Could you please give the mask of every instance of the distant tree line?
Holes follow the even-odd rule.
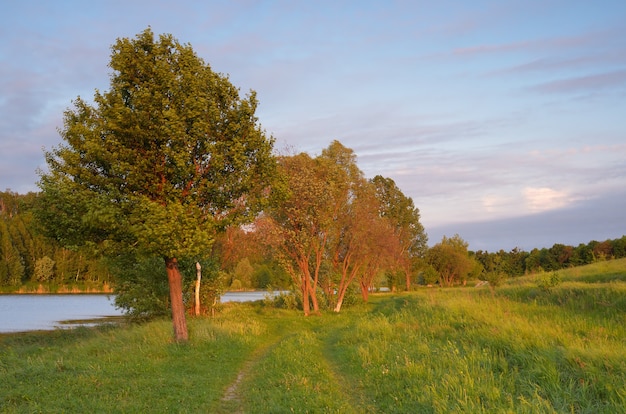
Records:
[[[31,285],[36,286],[43,283],[50,285],[83,285],[88,284],[94,287],[111,283],[112,277],[107,266],[102,258],[89,257],[83,252],[65,247],[57,241],[43,236],[39,231],[39,227],[33,216],[33,210],[38,200],[38,194],[33,192],[23,195],[8,190],[0,193],[0,287],[5,291],[15,290],[25,285]]]
[[[364,283],[364,294],[383,284],[393,290],[409,290],[418,285],[438,284],[445,287],[463,283],[472,279],[487,279],[492,273],[512,277],[536,272],[557,270],[601,261],[626,257],[626,237],[601,241],[592,241],[574,246],[555,243],[551,248],[535,248],[528,252],[518,248],[494,252],[468,250],[468,244],[459,236],[447,237],[429,248],[425,247],[426,235],[419,223],[419,213],[409,198],[404,196],[391,180],[379,176],[369,181],[379,196],[378,207],[380,216],[395,214],[397,236],[413,229],[413,234],[407,236],[408,249],[395,244],[399,240],[381,230],[377,233],[370,231],[371,240],[362,243],[378,240],[378,249],[367,254],[378,267]],[[0,287],[5,291],[16,290],[23,286],[44,284],[59,285],[74,285],[89,284],[93,286],[112,285],[126,279],[114,276],[124,273],[124,268],[103,257],[95,257],[82,249],[65,247],[58,241],[43,235],[33,213],[40,194],[31,192],[23,195],[8,190],[0,193]],[[217,238],[212,249],[208,277],[218,283],[221,290],[270,289],[290,289],[293,283],[283,258],[263,228],[265,217],[255,224],[259,228],[232,226]],[[335,292],[338,283],[333,281],[333,266],[331,259],[320,262],[320,291]],[[167,285],[162,283],[152,287],[144,281],[146,292],[135,294],[150,296],[147,291],[158,291],[166,297],[154,300],[167,304]],[[330,148],[351,154],[350,150],[335,142]],[[195,273],[190,270],[187,283],[189,287]],[[345,234],[346,228],[335,230],[341,234]],[[341,269],[335,261],[335,269]],[[397,212],[390,211],[395,205]],[[368,217],[360,216],[361,222]],[[381,257],[386,252],[390,257]]]
[[[469,253],[483,266],[485,272],[501,272],[512,277],[543,271],[554,271],[570,267],[585,265],[604,260],[617,259],[626,257],[626,235],[617,239],[601,241],[592,240],[586,244],[582,243],[575,247],[558,243],[549,248],[535,248],[528,252],[515,248],[508,252],[503,250],[496,252],[478,251]]]

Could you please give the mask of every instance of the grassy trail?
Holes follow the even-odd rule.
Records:
[[[359,403],[360,397],[353,396],[355,389],[336,367],[332,356],[334,351],[329,347],[328,333],[337,328],[337,322],[343,321],[340,317],[333,315],[305,319],[298,315],[290,315],[282,318],[274,328],[278,339],[260,352],[255,352],[256,357],[241,370],[237,386],[238,394],[235,399],[239,404],[235,411],[232,404],[222,407],[223,412],[304,412],[344,413],[357,413],[366,412]]]
[[[246,391],[242,388],[242,383],[250,374],[255,368],[258,363],[270,352],[273,347],[277,346],[278,342],[271,342],[258,348],[250,355],[250,359],[246,360],[243,366],[237,374],[235,381],[230,384],[222,396],[220,406],[216,409],[216,413],[245,413],[242,403],[243,397]]]

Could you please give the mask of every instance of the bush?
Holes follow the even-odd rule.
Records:
[[[43,258],[36,260],[35,265],[34,274],[34,278],[36,281],[45,282],[52,280],[54,276],[55,261],[48,257],[49,256],[44,256]]]
[[[268,287],[269,294],[266,295],[264,301],[265,306],[277,308],[281,309],[298,310],[302,310],[302,302],[301,293],[292,291],[288,292],[281,291],[277,294],[273,294],[270,287]]]
[[[422,271],[421,276],[424,285],[433,285],[437,282],[439,278],[439,274],[438,273],[433,267],[429,265]]]
[[[122,309],[130,316],[135,319],[147,319],[152,317],[168,315],[169,311],[169,287],[166,272],[162,258],[155,257],[147,258],[139,258],[130,254],[129,256],[119,257],[114,260],[112,267],[116,280],[116,296],[115,301],[116,307]]]
[[[199,294],[200,298],[200,312],[203,314],[209,314],[213,315],[222,310],[222,304],[220,299],[225,289],[226,282],[228,275],[220,270],[217,262],[209,260],[202,265],[202,275]],[[195,285],[197,278],[197,273],[194,282],[190,284],[190,290],[189,295],[193,298],[189,302],[189,306],[194,309],[191,313],[195,312]]]
[[[506,274],[502,272],[495,271],[493,272],[488,272],[484,274],[483,279],[488,282],[492,294],[495,293],[495,289],[500,286],[501,286],[502,282],[506,279]]]
[[[553,271],[551,272],[543,273],[538,276],[536,280],[536,284],[541,290],[545,292],[549,292],[553,288],[557,286],[562,282],[561,277],[559,273]]]

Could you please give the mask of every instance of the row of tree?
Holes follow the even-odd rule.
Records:
[[[348,197],[343,200],[344,214],[327,221],[327,233],[335,244],[327,244],[327,251],[320,251],[323,258],[318,267],[318,286],[326,304],[331,303],[338,311],[341,307],[339,300],[348,291],[338,275],[343,275],[345,281],[354,280],[359,272],[354,272],[352,278],[339,267],[339,259],[346,260],[346,271],[351,269],[347,260],[366,259],[368,273],[357,278],[362,295],[366,300],[368,292],[382,284],[394,289],[409,289],[416,284],[432,284],[451,285],[482,277],[494,271],[512,277],[539,271],[552,271],[602,260],[626,257],[626,237],[574,246],[556,244],[549,248],[535,249],[528,252],[516,248],[508,252],[468,251],[468,245],[458,235],[444,239],[430,248],[425,248],[426,235],[419,223],[419,212],[413,205],[411,199],[403,195],[392,180],[378,176],[367,182],[357,167],[353,152],[335,141],[317,159],[304,154],[291,157],[281,157],[281,165],[292,165],[286,182],[290,197],[296,197],[299,202],[284,200],[281,209],[289,209],[302,220],[307,211],[315,211],[322,222],[320,206],[328,208],[333,205],[329,200],[333,189],[348,188],[347,174],[340,183],[324,178],[320,184],[324,196],[309,199],[321,204],[314,209],[298,195],[296,181],[309,174],[308,180],[316,176],[308,163],[325,163],[324,170],[329,173],[333,168],[341,168],[341,164],[332,161],[332,154],[343,154],[348,159],[361,192],[360,199],[341,191],[335,193],[334,197]],[[109,264],[101,259],[91,257],[78,250],[65,248],[56,241],[39,234],[32,210],[39,199],[36,193],[21,195],[7,191],[0,193],[0,286],[16,288],[25,284],[40,283],[64,284],[85,282],[114,283]],[[294,240],[276,238],[277,229],[285,230],[290,225],[284,214],[282,225],[269,220],[280,209],[269,210],[251,227],[230,226],[217,238],[211,256],[218,264],[221,286],[225,289],[291,288],[295,275],[296,286],[302,289],[300,275],[285,257],[285,246],[295,247]],[[353,246],[359,246],[357,255],[339,254],[350,246],[342,245],[348,237]],[[368,217],[367,200],[363,193],[365,186],[370,186],[370,213]],[[389,222],[392,217],[395,222],[395,235]],[[316,269],[308,271],[315,275]],[[206,273],[211,278],[216,274]],[[398,243],[404,238],[405,244]]]
[[[274,259],[278,261],[291,277],[294,286],[301,293],[303,310],[306,315],[320,311],[320,295],[336,312],[340,312],[345,296],[355,283],[366,301],[378,275],[387,271],[403,272],[408,287],[410,282],[414,261],[426,252],[427,238],[417,209],[410,198],[405,196],[391,179],[378,176],[368,181],[358,167],[355,153],[335,140],[316,158],[304,153],[278,158],[281,192],[275,193],[277,198],[271,202],[255,222],[254,229]]]
[[[63,246],[55,240],[44,237],[38,230],[38,226],[33,216],[33,208],[39,197],[35,192],[22,195],[9,191],[0,192],[0,285],[8,290],[15,289],[27,284],[37,284],[44,283],[57,285],[80,284],[91,284],[100,286],[111,283],[112,276],[101,258],[89,258],[80,251],[72,250]]]
[[[622,258],[626,257],[626,235],[620,238],[598,241],[593,240],[586,244],[582,243],[577,246],[564,245],[558,243],[549,248],[536,248],[528,252],[516,248],[508,252],[501,250],[497,252],[478,251],[469,253],[483,266],[485,272],[499,271],[513,277],[525,274],[543,271],[554,271],[565,268],[583,265],[605,260]]]

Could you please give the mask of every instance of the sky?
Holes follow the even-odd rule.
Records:
[[[124,0],[59,1],[1,0],[0,5],[0,188],[22,193],[37,191],[38,169],[45,169],[44,151],[59,145],[64,112],[78,95],[90,101],[96,90],[109,90],[111,45],[120,37],[132,38],[150,26],[155,34],[169,33],[192,48],[215,71],[227,75],[243,94],[254,89],[261,104],[257,112],[262,128],[276,139],[276,151],[318,154],[335,139],[356,152],[358,165],[368,179],[378,175],[392,178],[404,194],[414,199],[431,245],[459,233],[471,250],[534,249],[560,243],[572,245],[622,237],[626,230],[626,0],[382,1],[251,1],[192,1]]]

